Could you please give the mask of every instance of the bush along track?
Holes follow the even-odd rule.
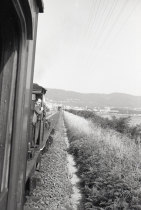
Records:
[[[90,120],[94,123],[105,129],[112,129],[118,132],[127,136],[132,139],[134,139],[137,143],[137,139],[138,137],[141,133],[141,125],[131,126],[130,122],[131,118],[129,117],[123,117],[117,118],[114,116],[113,115],[112,119],[104,118],[96,114],[92,111],[84,110],[77,110],[69,109],[71,110],[67,110],[71,113],[85,118]]]
[[[123,209],[128,210],[141,209],[141,152],[140,147],[133,142],[127,137],[112,130],[108,129],[104,129],[91,123],[83,118],[67,112],[64,112],[64,117],[65,125],[67,129],[67,133],[70,144],[69,152],[74,156],[77,166],[78,170],[78,174],[81,180],[80,184],[80,188],[84,198],[82,202],[85,210],[91,209],[96,210],[100,209],[113,210],[119,210]]]

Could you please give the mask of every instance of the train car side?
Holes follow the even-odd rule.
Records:
[[[32,87],[35,53],[36,39],[37,27],[38,13],[43,11],[43,7],[42,0],[5,0],[0,3],[0,79],[0,209],[5,210],[23,210],[24,192],[26,177],[27,153],[28,143],[27,139],[28,133],[28,126],[31,101]]]
[[[30,117],[28,133],[28,137],[27,142],[28,140],[27,160],[26,179],[26,190],[30,191],[30,185],[31,185],[30,181],[35,171],[39,169],[40,161],[40,157],[43,150],[49,143],[49,141],[54,130],[59,116],[59,112],[57,111],[52,114],[48,116],[47,117],[46,106],[44,103],[44,96],[47,90],[37,84],[33,84],[32,99]]]

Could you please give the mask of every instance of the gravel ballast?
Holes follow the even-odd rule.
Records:
[[[54,136],[53,137],[53,142],[46,153],[43,154],[41,162],[41,168],[40,172],[36,172],[36,177],[40,180],[38,184],[37,185],[36,189],[34,189],[31,195],[32,196],[27,197],[27,201],[25,204],[25,209],[30,209],[51,210],[74,210],[71,198],[72,193],[72,187],[68,171],[67,162],[67,146],[65,142],[65,136],[64,132],[65,130],[62,116],[61,114],[58,123],[56,127]]]

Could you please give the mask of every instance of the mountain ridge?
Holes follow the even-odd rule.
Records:
[[[57,103],[60,103],[64,105],[73,106],[86,107],[86,106],[91,108],[98,107],[103,107],[107,106],[112,107],[123,107],[136,108],[140,108],[141,106],[141,96],[137,96],[130,94],[125,93],[115,92],[109,94],[103,93],[84,93],[67,90],[59,89],[47,88],[46,98],[47,100],[51,100]]]

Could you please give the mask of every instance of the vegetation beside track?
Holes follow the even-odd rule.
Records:
[[[112,119],[106,118],[104,118],[98,115],[91,111],[83,110],[76,110],[70,109],[69,112],[74,114],[85,118],[90,120],[97,125],[105,129],[112,129],[118,132],[128,136],[128,137],[132,139],[136,139],[136,141],[138,137],[141,133],[141,125],[131,125],[130,122],[130,117],[123,117],[117,118],[113,116]]]
[[[104,128],[99,123],[95,124],[90,121],[83,118],[67,112],[64,112],[64,118],[68,136],[70,143],[70,147],[69,152],[74,155],[76,163],[78,168],[78,172],[81,179],[80,187],[84,197],[83,201],[84,209],[97,209],[95,210],[102,209],[112,210],[125,209],[131,210],[136,209],[141,209],[141,154],[140,145],[135,144],[131,139],[121,133],[117,132],[113,129],[108,128],[110,127]]]

